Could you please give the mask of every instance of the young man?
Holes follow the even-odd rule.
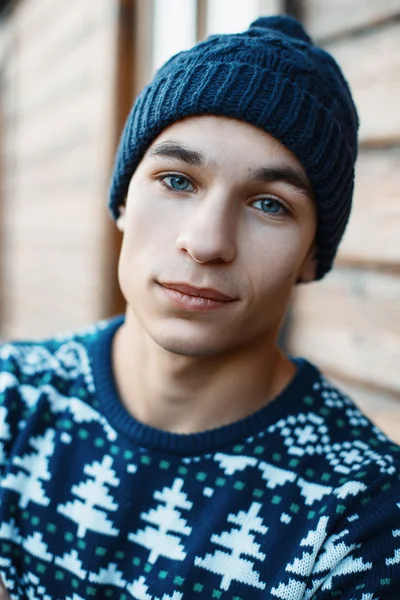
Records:
[[[277,337],[294,285],[322,278],[329,271],[350,212],[357,144],[357,115],[346,81],[332,58],[313,44],[298,22],[286,17],[260,18],[244,34],[216,36],[169,60],[135,102],[123,133],[112,180],[110,208],[124,236],[119,266],[119,281],[127,303],[126,314],[77,334],[38,342],[6,343],[1,349],[1,403],[0,572],[11,598],[181,600],[220,598],[224,600],[311,599],[394,600],[400,597],[400,521],[399,450],[305,359],[288,357],[277,347]]]

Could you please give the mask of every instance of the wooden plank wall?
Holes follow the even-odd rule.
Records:
[[[105,284],[103,275],[101,250],[107,242],[105,224],[107,217],[106,201],[110,170],[110,144],[114,144],[113,117],[113,96],[115,60],[115,0],[55,2],[51,0],[20,0],[7,18],[5,24],[12,49],[0,67],[5,75],[5,90],[3,95],[5,168],[2,186],[4,250],[1,295],[6,316],[0,324],[0,335],[5,338],[36,337],[87,324],[102,315]]]
[[[400,55],[399,51],[400,29],[400,0],[382,0],[378,2],[335,0],[305,0],[304,22],[313,36],[336,57],[349,81],[360,113],[360,144],[353,212],[333,272],[322,282],[299,287],[295,294],[290,339],[290,350],[295,354],[304,355],[319,365],[326,374],[351,395],[375,422],[393,439],[400,443],[400,140]]]

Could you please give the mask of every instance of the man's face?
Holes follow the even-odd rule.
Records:
[[[300,279],[312,279],[314,275],[313,244],[316,231],[316,209],[304,170],[294,155],[273,137],[246,123],[222,117],[200,116],[177,122],[162,132],[146,153],[130,182],[126,206],[118,223],[124,234],[119,266],[119,283],[129,307],[150,337],[159,345],[174,353],[191,356],[213,356],[235,351],[247,345],[262,345],[276,337],[294,284]]]

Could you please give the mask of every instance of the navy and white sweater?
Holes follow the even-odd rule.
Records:
[[[280,396],[253,415],[229,426],[190,435],[171,434],[143,425],[127,413],[118,397],[111,369],[111,339],[123,318],[119,317],[74,335],[37,342],[19,342],[0,346],[0,575],[12,599],[69,600],[111,599],[164,600],[290,600],[311,599],[370,600],[400,600],[400,516],[399,449],[365,418],[349,399],[329,383],[312,364],[299,358],[297,375]]]

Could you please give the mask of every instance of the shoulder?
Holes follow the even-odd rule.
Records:
[[[353,399],[320,372],[318,368],[303,360],[303,370],[307,375],[303,378],[306,384],[297,386],[300,395],[296,399],[296,403],[292,402],[290,414],[275,425],[283,436],[288,456],[297,459],[299,469],[306,468],[320,474],[323,478],[320,483],[328,482],[330,486],[338,487],[345,486],[342,492],[351,487],[363,488],[371,485],[377,480],[398,477],[400,462],[400,446],[391,440],[366,416]]]
[[[283,443],[285,450],[279,453],[287,463],[289,474],[285,473],[285,480],[292,480],[298,506],[307,508],[300,518],[312,528],[301,542],[301,546],[311,546],[313,540],[319,540],[318,554],[313,555],[313,568],[308,595],[324,600],[336,596],[361,600],[361,591],[375,593],[381,598],[394,598],[400,584],[399,524],[400,520],[400,447],[379,430],[348,395],[320,372],[317,368],[306,361],[301,361],[303,374],[298,380],[289,408],[270,429]],[[304,558],[304,549],[287,570],[296,573]],[[270,469],[266,474],[275,486],[274,471]]]
[[[34,410],[44,392],[51,395],[56,393],[68,396],[79,394],[79,390],[84,389],[89,393],[94,392],[90,353],[90,345],[100,332],[107,327],[108,321],[101,321],[87,328],[71,333],[64,333],[51,338],[40,340],[25,340],[0,344],[0,407],[4,418],[6,413],[13,412],[21,419]]]
[[[95,394],[91,360],[91,344],[108,325],[108,321],[102,321],[86,329],[41,340],[27,340],[0,344],[0,468],[6,464],[19,437],[25,437],[31,432],[36,431],[36,426],[41,421],[44,427],[51,416],[57,415],[73,403],[81,405],[80,400],[91,402]]]
[[[32,385],[39,384],[49,376],[55,375],[64,378],[71,378],[80,370],[87,354],[87,348],[91,339],[101,329],[103,321],[88,328],[72,333],[64,333],[51,338],[39,340],[23,340],[4,343],[0,345],[0,380],[2,384],[1,389],[10,385],[27,384]]]

